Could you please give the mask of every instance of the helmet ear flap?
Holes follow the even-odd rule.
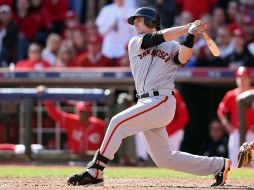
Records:
[[[161,30],[160,29],[160,17],[158,13],[157,12],[154,19],[153,19],[146,17],[145,17],[144,21],[145,25],[149,28],[156,28],[157,31]]]
[[[153,20],[149,19],[151,18],[145,17],[144,21],[145,25],[149,28],[154,28],[155,26]]]

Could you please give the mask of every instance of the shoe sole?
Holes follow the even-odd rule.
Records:
[[[228,173],[230,170],[231,164],[232,166],[232,161],[227,159],[225,165],[226,165],[225,168],[223,175],[223,181],[220,185],[220,186],[224,186],[226,183],[227,178],[228,174]]]
[[[91,186],[97,187],[98,186],[103,186],[104,184],[104,182],[102,182],[94,184],[78,185],[79,184],[75,185],[68,182],[66,183],[70,186],[82,186],[86,187]]]

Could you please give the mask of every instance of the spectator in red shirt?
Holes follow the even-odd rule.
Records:
[[[49,12],[52,22],[51,32],[61,34],[64,28],[64,25],[65,15],[68,9],[68,0],[44,0],[44,3],[45,7]]]
[[[26,52],[30,42],[34,41],[39,28],[39,24],[34,16],[29,12],[30,4],[28,0],[17,0],[16,5],[16,10],[13,15],[14,22],[16,23],[19,29],[19,35],[17,47],[18,51],[17,54],[17,58],[18,60],[23,59],[26,57]]]
[[[97,150],[100,146],[102,142],[105,131],[105,124],[103,120],[91,116],[91,102],[78,102],[76,105],[76,110],[78,114],[73,114],[65,112],[55,107],[54,103],[47,101],[45,104],[48,113],[50,117],[52,117],[55,121],[59,123],[61,127],[66,129],[67,134],[68,142],[70,149],[73,153],[81,153],[88,150]]]
[[[217,112],[219,118],[220,118],[221,122],[229,134],[229,141],[228,145],[229,153],[229,157],[232,161],[234,166],[236,166],[238,152],[240,145],[238,125],[238,115],[237,96],[241,93],[248,90],[253,89],[254,89],[251,85],[251,74],[250,70],[246,67],[241,66],[238,69],[235,73],[237,88],[234,89],[227,92],[220,103]],[[250,142],[254,140],[254,108],[253,106],[251,107],[246,109],[246,141]]]
[[[179,151],[180,150],[180,146],[184,136],[184,129],[186,126],[189,120],[189,114],[185,103],[181,95],[177,89],[175,89],[174,92],[174,96],[176,100],[176,109],[174,119],[170,122],[172,123],[168,124],[166,128],[168,133],[169,138],[169,142],[171,150],[175,151]]]
[[[45,7],[43,3],[43,0],[31,0],[31,13],[35,19],[39,26],[38,26],[39,28],[36,37],[36,41],[39,43],[44,45],[47,37],[47,33],[48,33],[51,27],[51,20],[50,15],[48,11]]]
[[[62,44],[59,51],[57,56],[56,67],[75,67],[77,66],[76,61],[76,57],[75,59],[76,53],[73,47],[68,44]]]
[[[72,33],[75,30],[80,28],[78,27],[81,27],[78,21],[78,18],[76,12],[70,10],[66,12],[65,17],[65,28],[63,34],[63,38],[66,39],[71,39]]]
[[[72,43],[74,49],[75,49],[77,56],[81,55],[83,53],[87,50],[86,47],[86,40],[85,31],[82,29],[78,28],[74,30],[73,30],[71,35],[71,39],[70,39]]]
[[[81,67],[103,67],[112,66],[112,61],[108,58],[103,55],[102,56],[101,48],[102,42],[99,36],[92,36],[88,39],[87,48],[88,51],[80,55],[77,59],[77,65]]]
[[[42,60],[41,53],[41,48],[38,44],[34,43],[32,43],[29,47],[28,54],[28,58],[29,59],[20,61],[17,63],[15,68],[18,70],[25,69],[30,69],[30,68],[38,70],[44,68],[50,67],[50,64],[46,61]]]

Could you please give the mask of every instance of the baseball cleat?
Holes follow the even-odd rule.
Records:
[[[76,174],[72,176],[67,179],[67,183],[68,185],[79,186],[100,186],[104,185],[104,181],[103,179],[99,179],[95,178],[86,171],[87,172],[83,172],[79,174]]]
[[[231,168],[232,161],[228,159],[225,159],[224,161],[224,165],[222,169],[215,177],[216,182],[211,185],[212,186],[222,186],[226,184],[227,177],[228,175],[229,170],[230,172],[230,166]]]

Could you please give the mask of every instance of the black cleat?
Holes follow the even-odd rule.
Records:
[[[103,179],[99,179],[95,178],[92,176],[87,172],[83,172],[79,174],[76,174],[68,178],[67,181],[68,185],[79,186],[100,186],[104,185],[104,181]]]
[[[230,166],[231,168],[232,161],[228,159],[225,159],[224,162],[224,166],[220,172],[215,177],[216,182],[211,185],[212,186],[222,186],[226,184],[227,177],[228,175],[229,170],[230,172]]]

